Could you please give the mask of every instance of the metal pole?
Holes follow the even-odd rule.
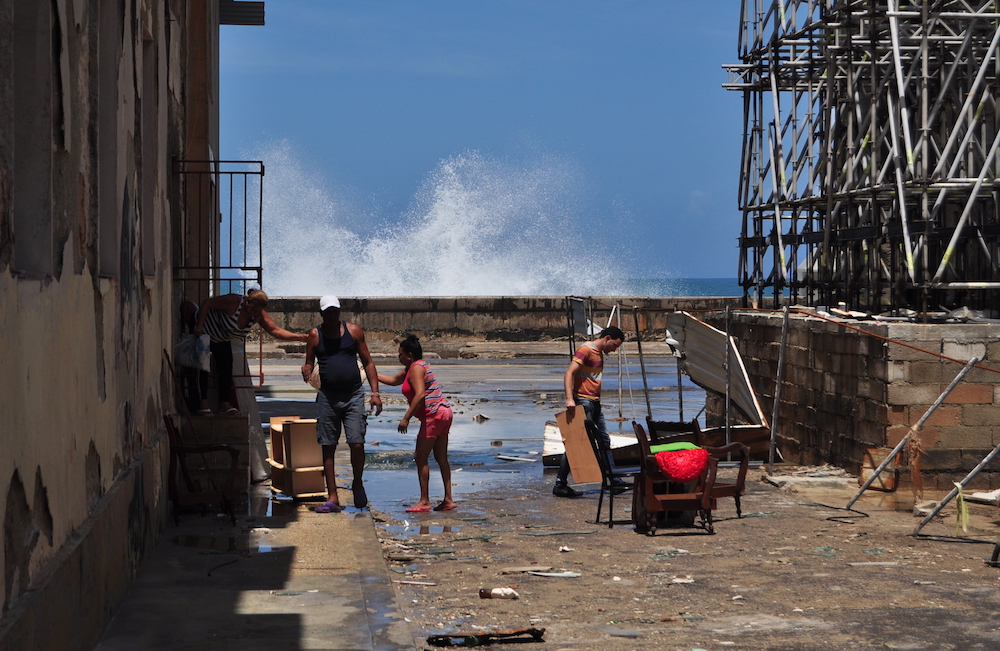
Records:
[[[623,387],[622,383],[623,375],[623,367],[627,362],[625,355],[625,342],[623,341],[618,351],[617,362],[618,360],[618,416],[620,424],[623,416],[622,408],[623,394]],[[612,321],[617,315],[617,324],[620,330],[622,324],[621,317],[620,305],[616,302],[613,308],[611,317],[609,317],[609,327]]]
[[[730,334],[730,306],[726,306],[726,354],[725,363],[726,381],[725,410],[726,444],[731,443],[731,366],[730,362],[732,345]]]
[[[768,475],[773,474],[773,468],[776,445],[777,433],[777,427],[783,378],[785,356],[786,350],[789,321],[789,308],[786,304],[784,308],[784,312],[779,354],[773,410],[772,409],[771,431],[768,462]]]
[[[678,397],[679,419],[680,422],[684,422],[683,409],[683,397],[682,374],[680,364],[680,358],[676,358],[676,371],[677,377]]]
[[[914,433],[918,432],[926,421],[970,370],[981,360],[974,355],[944,391],[910,430],[876,469],[855,495],[848,503],[845,509],[849,510],[853,505],[901,450]]]
[[[1000,445],[993,449],[964,479],[959,482],[960,485],[952,490],[937,507],[921,521],[911,535],[917,535],[922,528],[935,516],[942,510],[945,505],[949,502],[957,495],[961,488],[963,488],[987,465],[1000,453]]]
[[[575,352],[575,326],[573,314],[573,302],[571,297],[566,297],[567,317],[567,321],[569,333],[569,354],[571,359]]]
[[[638,353],[639,357],[643,383],[645,400],[647,408],[647,413],[650,420],[653,419],[650,400],[648,383],[641,342],[641,336],[639,322],[638,311],[638,307],[633,307],[633,314],[636,332]]]

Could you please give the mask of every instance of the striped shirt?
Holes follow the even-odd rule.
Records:
[[[425,396],[424,398],[425,410],[424,414],[414,414],[419,420],[423,420],[426,416],[435,414],[441,406],[450,407],[450,405],[444,397],[432,371],[426,361],[422,359],[413,362],[410,369],[418,365],[424,368],[425,372]],[[402,392],[409,402],[416,394],[409,381],[409,371],[408,371],[402,387]]]
[[[256,321],[252,319],[243,329],[238,326],[239,316],[246,300],[242,298],[234,315],[227,315],[223,310],[211,309],[207,312],[203,327],[204,333],[210,336],[211,341],[218,343],[229,341],[235,339],[245,339]]]
[[[575,397],[582,397],[596,400],[600,400],[604,356],[602,352],[597,348],[593,342],[587,342],[578,348],[571,362],[577,364],[574,374],[573,392]]]

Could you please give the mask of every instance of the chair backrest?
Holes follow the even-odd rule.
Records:
[[[648,415],[646,419],[650,431],[649,438],[657,443],[689,442],[702,447],[705,445],[697,419],[687,422],[654,421]]]
[[[590,443],[600,469],[603,476],[610,477],[614,469],[611,467],[607,452],[603,451],[601,445],[600,433],[595,423],[589,419],[584,421],[585,429]]]
[[[633,421],[633,428],[635,432],[639,448],[640,456],[640,464],[644,471],[648,472],[649,468],[647,466],[649,457],[651,453],[649,439],[643,427],[638,422]]]

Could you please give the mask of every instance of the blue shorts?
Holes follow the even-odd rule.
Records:
[[[320,445],[335,446],[339,443],[341,428],[343,427],[348,444],[364,444],[367,425],[367,412],[365,406],[365,391],[363,387],[359,387],[357,391],[345,401],[331,401],[324,391],[318,391],[317,396],[317,440]]]

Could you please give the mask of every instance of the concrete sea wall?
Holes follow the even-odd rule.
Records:
[[[369,340],[388,341],[399,334],[414,333],[424,339],[459,339],[485,341],[538,341],[567,337],[569,300],[563,296],[532,296],[528,297],[420,297],[342,298],[342,317],[363,327]],[[725,309],[726,305],[739,306],[739,298],[700,297],[651,298],[646,297],[594,297],[588,300],[594,305],[593,322],[606,324],[613,304],[623,305],[622,321],[625,331],[635,331],[632,307],[639,307],[639,328],[645,339],[663,338],[666,326],[665,315],[667,310],[699,311]],[[280,326],[301,332],[319,323],[318,297],[271,298],[267,311]]]

